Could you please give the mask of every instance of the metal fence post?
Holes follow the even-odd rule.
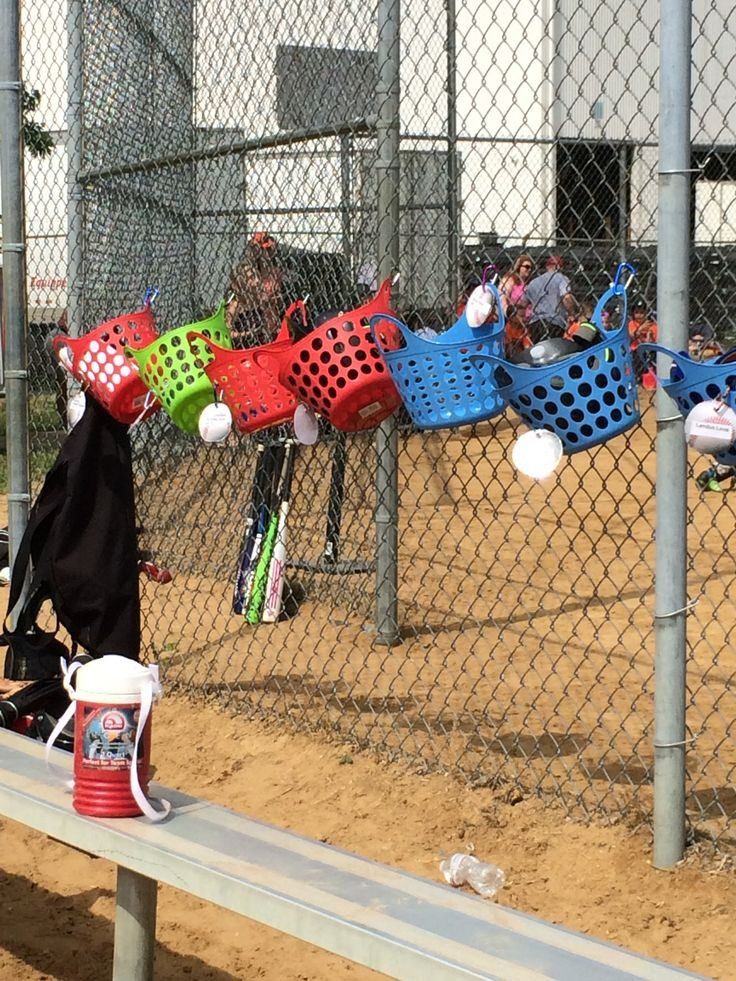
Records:
[[[685,840],[685,735],[686,591],[687,549],[686,450],[682,417],[671,399],[660,387],[657,393],[656,598],[654,761],[654,865],[661,868],[670,867],[683,857]],[[676,351],[687,347],[689,311],[690,178],[690,114],[691,0],[663,0],[661,7],[660,42],[660,75],[657,305],[662,343]]]
[[[378,7],[378,22],[377,143],[377,184],[378,262],[379,282],[397,272],[399,263],[400,123],[400,0],[380,0]],[[389,646],[399,641],[398,614],[398,433],[395,415],[380,425],[376,435],[376,642]]]
[[[84,207],[83,192],[79,177],[83,170],[83,53],[84,33],[83,6],[81,0],[67,0],[67,129],[66,140],[67,162],[67,317],[69,334],[73,337],[80,336],[83,328],[84,276],[83,248],[84,236]]]
[[[446,46],[446,65],[447,77],[446,86],[447,108],[447,206],[448,228],[448,300],[451,307],[455,304],[460,286],[459,249],[460,227],[459,174],[457,147],[457,21],[455,0],[446,0],[445,6],[447,39]]]
[[[26,284],[23,158],[22,133],[22,90],[20,52],[20,0],[0,0],[0,159],[0,178],[2,190],[3,317],[5,329],[5,385],[8,479],[8,521],[10,541],[10,561],[12,566],[28,519],[30,500],[26,294]]]

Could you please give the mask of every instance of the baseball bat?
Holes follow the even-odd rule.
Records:
[[[245,528],[240,549],[234,587],[233,606],[233,612],[242,614],[246,603],[245,594],[245,585],[254,543],[263,495],[264,484],[268,462],[268,452],[262,443],[258,443],[256,450],[256,459],[253,478],[251,498],[247,510]]]
[[[245,584],[245,599],[243,611],[243,615],[247,616],[248,611],[253,594],[254,585],[263,551],[266,536],[273,516],[277,511],[277,487],[285,451],[284,444],[275,444],[272,448],[272,463],[270,467],[262,505],[260,511],[256,533]]]
[[[334,563],[338,561],[344,491],[345,474],[347,454],[347,435],[343,432],[337,430],[333,454],[333,459],[327,511],[327,525],[324,558],[326,562]]]
[[[260,621],[261,612],[265,598],[267,580],[269,567],[277,532],[280,508],[277,502],[274,502],[262,542],[255,570],[250,597],[245,618],[249,623],[256,624]],[[285,448],[282,469],[282,474],[277,495],[278,500],[289,469],[289,462],[292,456],[293,445],[290,441]]]
[[[273,623],[277,621],[281,610],[286,566],[286,525],[290,507],[291,489],[296,452],[293,446],[286,462],[283,482],[280,494],[280,502],[276,535],[267,575],[263,608],[261,619],[263,623]]]
[[[233,601],[233,612],[242,615],[245,611],[248,602],[247,589],[249,573],[254,560],[255,547],[259,531],[262,535],[262,510],[267,499],[267,494],[273,466],[273,447],[260,444],[257,447],[257,456],[254,473],[252,494],[246,519],[246,525],[238,561]]]

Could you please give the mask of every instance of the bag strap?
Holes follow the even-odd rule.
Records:
[[[3,622],[3,632],[8,633],[8,618],[15,608],[21,598],[31,562],[31,545],[34,534],[47,522],[52,520],[54,513],[53,499],[45,502],[40,497],[32,511],[13,562],[7,607]],[[37,627],[37,617],[45,600],[51,600],[57,622],[53,634],[57,634],[59,626],[58,615],[52,594],[47,584],[40,580],[37,570],[33,570],[26,599],[16,621],[15,633],[27,633]],[[71,658],[76,655],[78,648],[76,641],[71,637]]]
[[[30,551],[31,541],[37,522],[29,521],[23,535],[16,555],[13,564],[7,608],[3,623],[3,629],[7,632],[7,620],[21,598],[30,564]],[[18,615],[16,629],[20,632],[26,632],[34,624],[43,601],[39,584],[34,583],[35,575],[29,585],[29,593],[23,608]]]

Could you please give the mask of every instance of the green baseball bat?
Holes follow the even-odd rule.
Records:
[[[262,544],[253,580],[249,602],[245,618],[248,623],[255,624],[259,623],[261,618],[261,612],[265,598],[269,569],[278,530],[280,509],[279,504],[283,491],[284,480],[289,468],[289,462],[293,449],[293,444],[287,443],[285,452],[276,504],[273,508]]]

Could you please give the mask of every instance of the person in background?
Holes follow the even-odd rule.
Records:
[[[248,242],[240,261],[230,276],[229,285],[230,298],[226,310],[226,321],[231,332],[234,348],[245,348],[257,346],[272,341],[278,332],[284,307],[282,274],[277,261],[277,243],[267,232],[256,231]]]
[[[733,488],[733,483],[736,478],[736,467],[726,464],[716,463],[695,477],[695,481],[701,491],[709,491],[719,493],[723,493],[724,489],[722,485],[725,480],[730,480]]]
[[[63,432],[69,429],[68,410],[68,398],[70,394],[68,388],[69,376],[66,370],[54,356],[52,360],[54,375],[54,394],[56,410],[59,421],[59,430]],[[56,327],[59,333],[68,334],[68,316],[66,308],[57,322]]]
[[[600,334],[592,318],[596,307],[595,299],[588,297],[580,305],[580,316],[569,326],[564,335],[565,339],[574,340],[581,348],[585,348],[601,340]]]
[[[688,352],[693,360],[703,361],[724,354],[724,349],[718,340],[712,327],[707,324],[692,324],[689,329]]]
[[[563,273],[564,261],[561,255],[554,255],[547,256],[544,272],[530,281],[524,290],[529,310],[528,330],[533,344],[550,337],[562,337],[570,323],[576,319],[578,305],[572,293],[569,278]]]
[[[641,343],[656,343],[658,335],[658,328],[656,322],[650,317],[647,305],[642,297],[633,299],[632,312],[628,325],[631,350],[634,355],[633,361],[637,382],[648,389],[656,389],[656,375],[652,370],[651,359],[634,354]]]
[[[649,313],[648,307],[644,299],[640,297],[635,299],[632,306],[632,314],[628,326],[632,353],[643,343],[656,343],[658,335],[658,326]]]
[[[512,267],[504,276],[499,285],[499,291],[503,300],[506,319],[505,338],[506,357],[510,358],[531,346],[532,342],[527,325],[529,306],[525,295],[526,287],[534,267],[532,258],[526,254],[522,254],[517,257]]]

